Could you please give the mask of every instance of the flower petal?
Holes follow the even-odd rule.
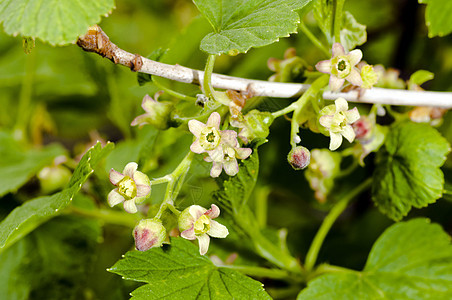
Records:
[[[148,116],[147,114],[143,114],[138,116],[131,122],[130,126],[135,126],[139,125],[142,126],[149,123],[145,120],[147,120]]]
[[[222,163],[219,163],[214,161],[210,172],[210,176],[213,178],[215,178],[219,176],[221,174],[223,166]]]
[[[210,237],[206,234],[204,234],[195,237],[199,240],[198,241],[200,253],[202,255],[206,254],[208,250],[210,241]]]
[[[119,182],[120,181],[125,177],[124,175],[118,172],[112,168],[110,171],[109,176],[110,182],[114,185],[116,186]]]
[[[343,129],[341,133],[350,143],[352,143],[355,137],[355,133],[352,126],[350,125],[346,125]]]
[[[151,191],[151,187],[148,185],[136,185],[137,191],[137,197],[143,197],[147,196],[150,192]]]
[[[360,117],[360,115],[358,110],[355,106],[353,109],[344,112],[344,113],[346,117],[347,124],[351,124],[358,120]]]
[[[221,142],[228,145],[229,146],[233,147],[237,147],[238,145],[237,136],[237,132],[236,132],[232,130],[225,130],[221,131]]]
[[[340,133],[336,133],[330,132],[330,143],[329,148],[332,152],[333,151],[339,148],[342,142],[342,136]]]
[[[348,110],[348,104],[346,100],[343,98],[341,97],[335,100],[336,112],[344,112]]]
[[[204,213],[204,214],[208,216],[212,219],[214,219],[218,217],[220,213],[220,210],[218,206],[214,204],[211,204],[211,208]]]
[[[362,79],[359,71],[354,67],[351,71],[350,73],[345,79],[351,83],[352,84],[356,86],[361,86],[362,84]]]
[[[334,119],[333,115],[324,115],[319,118],[319,124],[328,129],[332,126]]]
[[[189,212],[190,214],[194,219],[196,221],[207,211],[206,209],[198,205],[191,205],[189,209]]]
[[[229,233],[227,227],[221,224],[216,221],[212,220],[211,223],[211,227],[207,234],[213,237],[218,238],[225,238]]]
[[[131,162],[127,164],[124,169],[123,174],[128,177],[133,178],[133,176],[138,167],[138,164],[134,162]]]
[[[200,145],[199,140],[200,139],[196,139],[191,145],[190,148],[191,151],[198,154],[205,152],[205,149]]]
[[[136,171],[133,175],[133,179],[137,185],[146,185],[150,186],[150,181],[147,175],[139,171]]]
[[[146,94],[143,99],[141,106],[146,112],[152,112],[152,106],[153,102],[158,102],[154,100],[147,94]]]
[[[341,55],[345,55],[345,51],[343,46],[339,43],[334,43],[332,47],[332,53],[333,57]]]
[[[315,66],[315,67],[319,72],[326,73],[330,74],[331,72],[332,67],[331,62],[330,60],[325,60],[318,62]]]
[[[348,55],[347,55],[349,59],[351,65],[354,66],[360,62],[363,56],[362,51],[358,49],[356,49],[351,51],[350,51]]]
[[[250,148],[237,148],[235,149],[236,153],[236,157],[243,160],[244,159],[248,158],[251,154],[252,153],[252,149]]]
[[[125,211],[132,214],[137,212],[137,208],[135,203],[135,199],[131,199],[124,202],[124,207]]]
[[[238,164],[236,159],[232,159],[234,160],[228,161],[223,162],[223,167],[227,175],[228,174],[230,176],[234,176],[238,173],[239,169]]]
[[[332,92],[336,92],[337,91],[341,88],[345,81],[345,79],[341,79],[333,75],[331,75],[329,81],[329,86]]]
[[[207,151],[207,152],[212,160],[216,162],[222,162],[224,158],[224,150],[222,146],[221,146],[209,151]]]
[[[192,226],[192,227],[182,232],[181,233],[181,237],[182,237],[189,240],[195,240],[196,238],[194,230],[194,226]]]
[[[219,113],[217,112],[213,112],[210,116],[207,121],[206,126],[211,127],[215,127],[218,131],[219,129],[220,124],[221,120],[221,117]]]
[[[124,201],[125,200],[123,196],[118,193],[117,188],[113,190],[108,194],[108,204],[112,207]]]
[[[188,123],[188,125],[190,132],[198,138],[199,138],[201,132],[206,126],[205,124],[197,120],[190,120]]]

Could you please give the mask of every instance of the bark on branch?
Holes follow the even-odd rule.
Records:
[[[93,52],[109,59],[116,64],[120,64],[129,67],[132,71],[150,74],[181,82],[193,84],[199,84],[203,82],[204,71],[192,69],[178,65],[170,65],[154,61],[141,56],[138,54],[132,54],[120,48],[111,42],[108,37],[98,25],[91,27],[86,34],[78,39],[77,45],[86,51]],[[338,93],[326,92],[322,95],[325,99],[334,100],[341,96],[350,102],[373,103],[412,106],[430,106],[446,108],[452,108],[452,92],[446,92],[401,90],[378,88],[372,88],[372,89],[361,91],[354,90],[343,93]],[[290,98],[299,96],[309,88],[310,84],[283,83],[241,78],[218,74],[213,73],[211,78],[212,86],[221,89],[243,91],[251,91],[253,95],[280,98]]]

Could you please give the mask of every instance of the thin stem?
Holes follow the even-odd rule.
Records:
[[[151,185],[156,185],[169,182],[171,180],[172,180],[171,176],[167,175],[166,176],[151,180]]]
[[[212,86],[211,79],[213,71],[216,55],[210,54],[207,59],[207,60],[204,73],[203,84],[203,90],[206,96],[211,99],[215,99],[214,96],[214,91]]]
[[[159,210],[155,216],[155,218],[159,219],[167,208],[174,212],[175,209],[173,204],[181,188],[184,181],[185,177],[189,170],[192,161],[194,156],[193,152],[189,151],[185,157],[171,174],[167,175],[169,179],[168,178],[168,183],[165,194],[164,199],[161,204]]]
[[[176,98],[183,100],[191,101],[195,101],[198,100],[194,97],[189,96],[175,91],[169,88],[162,84],[156,79],[153,78],[152,81],[158,88],[164,91],[168,94]]]
[[[317,38],[308,28],[304,23],[305,22],[301,22],[299,26],[299,27],[301,30],[316,47],[320,50],[328,57],[332,56],[331,55],[329,51]]]
[[[107,58],[118,64],[126,66],[130,68],[134,61],[138,60],[142,62],[140,68],[134,68],[135,71],[158,76],[177,81],[187,83],[200,84],[200,80],[205,74],[201,71],[192,69],[178,65],[170,65],[154,61],[141,56],[130,53],[122,49],[111,43],[106,35],[99,26],[95,26],[95,31],[92,27],[89,32],[78,40],[77,44],[85,50],[105,56],[106,46],[109,50]],[[442,92],[402,90],[378,88],[374,88],[367,90],[353,90],[341,93],[323,92],[323,98],[327,100],[335,100],[340,97],[345,99],[350,102],[373,103],[396,105],[417,106],[431,106],[448,108],[452,108],[452,92]],[[306,91],[310,86],[309,84],[288,83],[274,82],[241,78],[212,73],[211,78],[212,86],[221,89],[227,89],[246,92],[247,91],[259,96],[266,97],[289,98],[298,97]],[[93,47],[91,41],[98,40],[98,37],[107,42],[101,44],[97,44]]]
[[[321,247],[325,238],[332,226],[336,220],[342,213],[346,208],[349,202],[355,197],[365,190],[370,187],[373,178],[368,178],[348,194],[344,197],[336,204],[334,206],[329,213],[325,218],[314,239],[307,253],[305,264],[305,268],[308,273],[311,271],[315,264]]]
[[[296,102],[293,102],[292,104],[278,111],[273,112],[272,115],[275,119],[276,118],[289,113],[295,110],[297,106]]]
[[[231,269],[235,270],[250,276],[261,278],[279,279],[284,280],[293,279],[293,278],[290,273],[284,270],[272,268],[273,269],[260,267],[252,266],[228,265],[219,265],[219,267]]]
[[[110,224],[121,225],[134,228],[139,220],[135,215],[131,214],[127,214],[123,212],[117,212],[110,209],[104,209],[88,210],[77,207],[73,206],[68,207],[64,212],[66,213],[70,213],[78,215],[85,217],[93,218]]]
[[[32,109],[31,103],[32,97],[34,77],[35,73],[36,57],[36,50],[26,56],[25,65],[25,75],[23,78],[19,98],[16,123],[15,126],[14,133],[17,140],[24,140],[26,137],[27,126],[28,126]]]
[[[340,34],[341,29],[342,25],[342,17],[344,1],[346,0],[333,0],[333,17],[334,15],[333,24],[333,30],[334,42],[339,43],[341,43]]]

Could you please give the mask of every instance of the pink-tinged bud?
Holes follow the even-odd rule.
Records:
[[[134,228],[133,233],[135,240],[136,249],[140,251],[145,251],[153,247],[161,247],[167,236],[165,227],[163,226],[161,221],[157,219],[145,219],[140,221],[138,225]]]
[[[309,165],[310,161],[310,153],[308,149],[302,146],[297,146],[290,151],[287,157],[287,159],[290,165],[296,170],[300,170],[305,168]]]
[[[370,138],[372,134],[373,123],[372,122],[369,118],[365,116],[360,116],[362,117],[352,124],[353,129],[355,133],[355,138],[361,140],[366,140]]]

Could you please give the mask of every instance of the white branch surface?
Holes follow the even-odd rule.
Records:
[[[154,61],[138,55],[129,53],[110,42],[108,38],[99,26],[93,26],[87,34],[79,39],[78,45],[87,51],[95,52],[108,58],[118,64],[130,67],[135,71],[154,75],[181,82],[193,84],[199,84],[203,82],[204,72],[178,65],[171,65]],[[452,108],[452,92],[417,91],[411,90],[404,90],[377,88],[373,88],[368,90],[354,90],[343,93],[333,93],[328,91],[323,94],[324,99],[333,100],[342,97],[351,102],[371,103],[410,106],[431,106],[445,108]],[[213,73],[211,78],[212,86],[219,89],[227,89],[241,91],[251,91],[254,95],[259,96],[282,98],[290,98],[299,96],[309,88],[310,84],[285,83],[273,82],[241,78],[218,74]]]

